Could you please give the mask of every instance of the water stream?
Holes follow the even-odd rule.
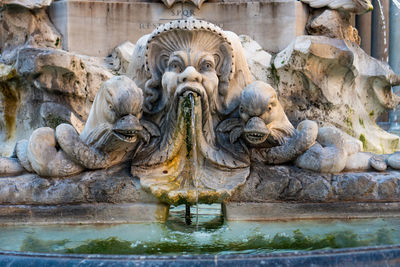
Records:
[[[191,117],[192,145],[192,163],[193,169],[192,174],[193,184],[195,188],[196,216],[196,228],[198,228],[199,220],[198,196],[199,192],[198,193],[199,188],[198,179],[197,174],[198,176],[197,167],[198,169],[197,151],[197,147],[196,128],[195,107],[195,101],[192,93],[189,95],[191,106]]]

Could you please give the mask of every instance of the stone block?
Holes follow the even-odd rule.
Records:
[[[348,203],[343,202],[333,203],[249,203],[241,203],[233,202],[223,204],[223,209],[226,220],[231,221],[240,221],[244,220],[249,221],[258,221],[262,220],[266,221],[281,220],[317,219],[350,219],[386,217],[398,217],[400,210],[400,203],[356,203],[352,202]]]
[[[63,178],[54,178],[50,179],[42,178],[34,174],[27,174],[14,177],[6,177],[0,178],[0,203],[14,205],[58,205],[63,204],[68,205],[73,205],[91,203],[136,203],[134,202],[155,203],[159,202],[153,196],[143,191],[139,184],[139,180],[131,175],[127,166],[117,166],[107,169],[94,171],[90,171],[74,176]]]
[[[393,202],[400,202],[400,172],[395,170],[389,170],[385,172],[347,172],[336,174],[326,174],[309,171],[292,166],[278,165],[274,166],[259,164],[252,164],[251,171],[246,183],[236,191],[229,200],[229,202],[241,202],[264,203],[280,201],[309,202],[335,202],[337,203],[347,201],[354,203],[359,202],[378,202],[382,201]]]
[[[93,56],[108,56],[116,46],[126,41],[134,43],[142,36],[151,32],[160,25],[173,20],[185,19],[192,16],[199,19],[203,19],[220,26],[225,30],[233,31],[237,34],[247,34],[259,43],[266,51],[276,53],[289,45],[296,36],[303,35],[308,16],[307,6],[298,1],[291,0],[223,1],[213,1],[204,3],[200,9],[189,3],[178,3],[168,10],[163,3],[156,3],[152,1],[141,1],[137,0],[131,1],[115,0],[95,1],[61,0],[53,3],[50,7],[49,12],[51,19],[56,27],[63,34],[63,48],[68,51]]]
[[[169,205],[150,203],[109,204],[91,204],[69,205],[47,206],[19,205],[0,205],[0,224],[4,225],[43,224],[70,224],[109,223],[130,223],[153,222],[162,222],[167,220],[169,209]]]

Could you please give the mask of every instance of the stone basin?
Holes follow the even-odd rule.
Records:
[[[12,263],[17,265],[42,266],[54,266],[62,263],[66,265],[94,266],[101,263],[107,266],[171,266],[208,266],[287,265],[308,265],[312,264],[332,266],[360,266],[368,264],[370,266],[394,266],[400,254],[400,218],[385,218],[341,220],[292,220],[240,222],[223,221],[218,205],[199,205],[197,216],[193,207],[192,225],[184,225],[184,207],[172,208],[168,220],[164,223],[108,224],[54,224],[50,221],[38,224],[0,226],[0,264]]]

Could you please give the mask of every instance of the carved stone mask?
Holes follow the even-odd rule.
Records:
[[[172,96],[177,88],[173,83],[182,83],[186,79],[190,79],[194,75],[199,77],[193,79],[201,82],[210,100],[210,105],[212,109],[219,109],[220,104],[218,103],[219,97],[225,95],[234,71],[233,49],[230,42],[227,38],[222,30],[216,26],[209,23],[192,19],[187,20],[177,21],[163,25],[159,28],[150,36],[147,44],[146,63],[147,70],[151,73],[152,78],[146,83],[145,96],[145,107],[147,112],[151,113],[155,113],[163,110],[170,101]]]

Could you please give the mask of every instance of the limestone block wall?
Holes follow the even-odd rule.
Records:
[[[97,1],[61,0],[53,3],[49,10],[50,18],[63,37],[63,49],[71,52],[93,56],[108,56],[114,48],[125,41],[136,43],[140,37],[151,32],[160,25],[173,20],[185,19],[192,16],[196,18],[206,20],[237,34],[247,34],[255,40],[268,52],[277,53],[289,45],[296,36],[303,35],[308,16],[308,7],[299,1],[292,0],[222,1],[215,1],[205,2],[200,9],[189,3],[178,3],[169,9],[161,2],[135,0],[131,1],[115,0]]]

